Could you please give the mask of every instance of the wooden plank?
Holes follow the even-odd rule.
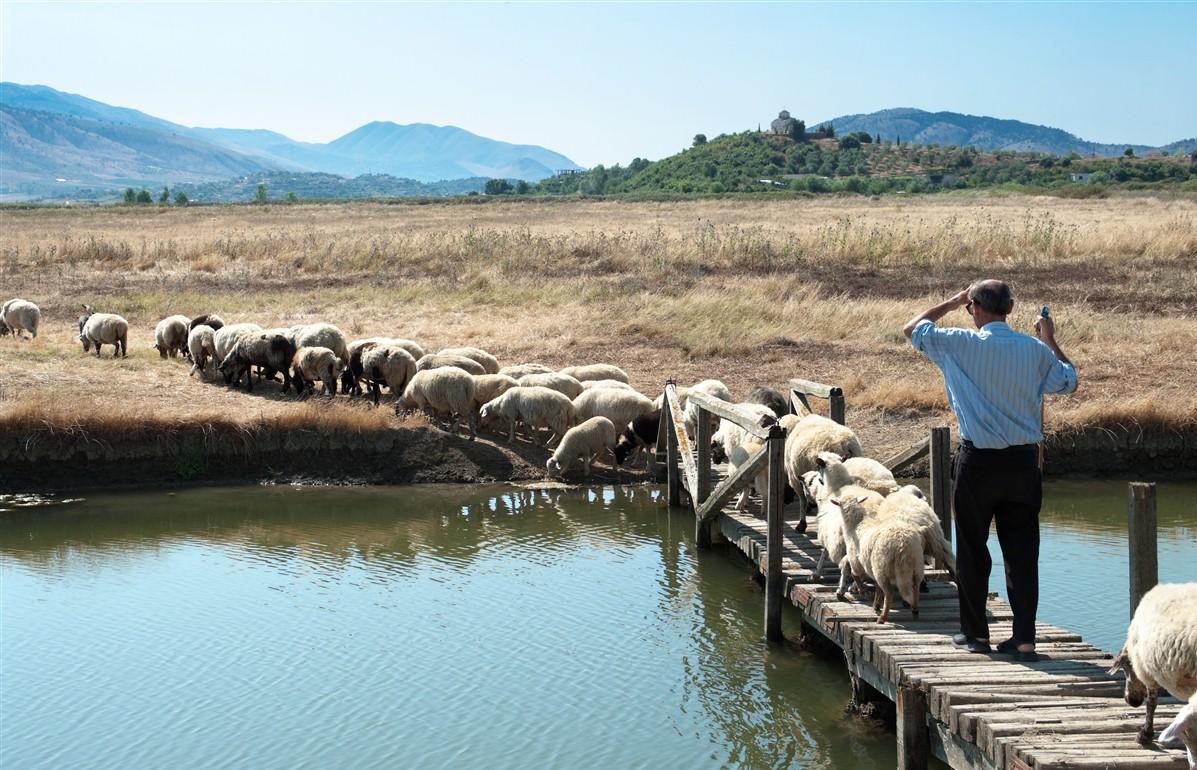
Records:
[[[929,757],[929,739],[927,719],[927,692],[921,689],[909,686],[898,687],[896,703],[897,753],[897,770],[927,770]]]
[[[697,457],[696,462],[696,489],[692,499],[692,505],[698,508],[710,495],[712,470],[711,461],[711,441],[712,427],[708,412],[700,407],[698,413],[698,422],[696,430]],[[696,515],[695,519],[696,525],[695,537],[696,547],[702,549],[710,548],[711,543],[712,522]]]
[[[767,446],[763,446],[744,464],[738,467],[736,472],[719,484],[706,501],[696,507],[696,515],[701,520],[707,520],[715,517],[734,495],[752,482],[755,477],[768,461],[768,453]]]
[[[789,386],[792,391],[825,399],[829,399],[833,395],[837,394],[842,396],[842,389],[838,387],[802,379],[790,379]]]
[[[1128,510],[1130,582],[1130,614],[1132,618],[1141,598],[1158,582],[1157,528],[1156,491],[1154,483],[1131,482],[1128,491]]]
[[[883,463],[890,471],[896,473],[904,469],[928,454],[930,450],[930,436],[922,440],[908,448],[886,459]]]
[[[781,626],[781,615],[784,586],[782,581],[783,519],[782,511],[784,504],[782,479],[785,474],[784,462],[785,432],[775,425],[772,434],[765,444],[769,481],[765,496],[768,533],[767,546],[766,597],[765,620],[766,637],[771,641],[783,641]]]
[[[666,437],[666,467],[668,498],[668,505],[674,507],[680,507],[681,503],[680,491],[681,487],[678,448],[672,424],[672,413],[667,404],[662,407],[662,422],[665,426]]]
[[[674,383],[670,380],[665,387],[666,402],[664,406],[668,408],[671,419],[670,426],[684,470],[682,481],[693,503],[695,499],[697,486],[697,470],[690,440],[684,429],[684,418]]]
[[[762,439],[769,438],[769,428],[760,426],[760,415],[742,411],[734,405],[700,392],[695,391],[688,394],[687,399],[721,418],[726,419],[738,425],[751,435]]]
[[[801,418],[814,413],[809,402],[804,394],[797,391],[791,390],[790,401],[793,412]]]

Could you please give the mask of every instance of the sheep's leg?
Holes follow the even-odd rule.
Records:
[[[891,607],[892,597],[891,590],[884,590],[884,604],[877,622],[881,624],[888,622],[888,617]]]
[[[826,559],[827,553],[826,548],[822,548],[820,554],[815,571],[817,575],[821,573]]]
[[[734,509],[738,511],[743,511],[746,509],[749,497],[749,491],[746,487],[739,495]]]
[[[845,601],[849,581],[852,577],[852,568],[846,556],[840,563],[841,576],[836,595],[838,601]]]
[[[879,584],[876,591],[875,589],[872,604],[872,606],[875,611],[880,611],[882,604],[882,600],[884,597],[888,601],[888,592],[883,590]]]
[[[381,389],[376,381],[371,380],[369,383],[370,390],[374,405],[377,407],[380,401],[380,395]]]
[[[475,414],[471,410],[466,417],[469,431],[469,441],[475,441],[477,430],[477,419]]]
[[[591,464],[592,458],[587,455],[583,455],[583,474],[585,477],[589,477],[591,469]]]
[[[507,443],[510,444],[514,442],[516,426],[516,420],[511,420],[509,424],[509,430],[508,434]]]
[[[1145,723],[1137,735],[1137,739],[1140,745],[1147,746],[1153,744],[1154,731],[1153,720],[1158,698],[1158,688],[1148,688],[1145,700],[1146,714]]]
[[[920,581],[916,580],[912,580],[913,596],[913,601],[911,605],[912,616],[916,619],[919,617],[920,591]]]
[[[805,533],[807,530],[807,518],[805,508],[801,514],[799,521],[795,528],[798,533]]]

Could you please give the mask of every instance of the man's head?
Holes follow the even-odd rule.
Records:
[[[1011,289],[1005,282],[993,279],[976,281],[968,291],[969,302],[966,309],[972,317],[977,328],[994,321],[1003,321],[1013,308],[1014,301]]]

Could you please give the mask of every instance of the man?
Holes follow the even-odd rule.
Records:
[[[1035,622],[1038,599],[1039,514],[1042,492],[1037,443],[1042,440],[1041,409],[1043,393],[1072,393],[1077,386],[1075,369],[1055,341],[1053,319],[1041,315],[1034,325],[1038,339],[1011,330],[1005,320],[1015,305],[1010,287],[1000,280],[983,280],[913,318],[902,330],[911,343],[942,370],[950,405],[957,418],[961,445],[955,459],[953,496],[957,542],[957,579],[962,631],[953,640],[976,654],[991,652],[985,610],[991,563],[987,543],[991,521],[995,522],[1006,571],[1007,590],[1014,617],[1012,638],[997,644],[997,650],[1027,662],[1035,660]],[[936,327],[936,322],[958,306],[968,311],[977,330]]]

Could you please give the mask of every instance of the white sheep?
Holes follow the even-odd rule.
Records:
[[[518,380],[506,374],[485,374],[483,375],[472,375],[475,382],[474,411],[479,410],[483,404],[501,395],[509,389],[519,386]]]
[[[251,333],[259,333],[263,331],[262,327],[253,323],[240,323],[238,324],[225,325],[220,329],[215,331],[214,336],[215,355],[217,363],[223,361],[232,349],[240,335]]]
[[[471,359],[483,367],[486,374],[494,374],[499,373],[500,368],[497,360],[493,355],[486,351],[475,347],[455,347],[441,350],[437,355],[456,355]]]
[[[836,597],[842,601],[845,596],[849,581],[854,579],[858,588],[863,588],[862,578],[866,573],[865,567],[861,559],[860,526],[867,519],[875,519],[884,499],[879,493],[849,484],[840,490],[839,496],[827,498],[830,503],[839,507],[841,515],[845,554],[840,563],[841,575]]]
[[[607,417],[595,416],[569,429],[564,435],[554,454],[546,462],[546,468],[549,474],[555,476],[563,476],[575,460],[581,459],[584,468],[583,475],[589,476],[591,463],[606,451],[614,452],[616,440],[616,430],[614,425]]]
[[[1158,584],[1145,594],[1138,605],[1128,629],[1126,641],[1109,672],[1113,674],[1120,670],[1126,674],[1125,701],[1134,708],[1146,702],[1146,720],[1137,737],[1141,744],[1148,745],[1152,742],[1154,713],[1160,688],[1164,689],[1179,699],[1188,700],[1197,695],[1197,583]],[[1188,744],[1192,753],[1195,744]]]
[[[1180,742],[1186,747],[1187,757],[1191,770],[1197,770],[1197,693],[1195,693],[1173,721],[1161,734],[1160,743],[1164,745],[1170,745]]]
[[[325,394],[331,398],[336,394],[336,381],[342,370],[341,360],[331,349],[317,346],[309,346],[296,350],[292,362],[291,380],[294,384],[297,394],[301,395],[306,391],[314,390],[314,381],[322,381]]]
[[[474,379],[470,374],[456,367],[442,367],[417,372],[408,383],[403,393],[402,404],[405,409],[420,409],[434,419],[444,417],[451,421],[449,432],[456,433],[458,423],[461,418],[466,418],[470,441],[476,436],[476,420],[473,407],[475,392]]]
[[[518,379],[519,385],[525,387],[539,386],[558,391],[571,400],[575,398],[583,392],[583,387],[582,383],[570,376],[557,373],[538,373],[523,376]]]
[[[10,333],[19,338],[21,330],[31,334],[30,339],[36,338],[41,317],[41,311],[37,305],[24,299],[15,298],[7,301],[0,307],[0,328],[6,333]]]
[[[891,472],[882,464],[870,458],[857,457],[841,460],[840,456],[832,452],[823,452],[817,458],[818,470],[803,473],[803,483],[808,513],[816,513],[817,537],[823,548],[816,569],[820,572],[826,559],[830,558],[833,563],[839,563],[845,554],[844,537],[842,531],[842,517],[838,506],[829,502],[828,498],[836,496],[843,487],[852,483],[885,496],[899,489]]]
[[[188,349],[192,359],[193,365],[190,371],[189,376],[198,371],[203,378],[203,373],[209,361],[215,362],[215,332],[211,326],[200,324],[191,330],[188,337]]]
[[[404,338],[387,338],[388,344],[400,347],[406,350],[412,356],[413,360],[418,360],[423,357],[426,353],[425,349],[417,342],[413,340]]]
[[[507,443],[513,442],[517,423],[522,423],[535,437],[537,429],[544,427],[550,429],[551,435],[547,445],[552,445],[554,438],[560,440],[567,430],[577,422],[573,403],[560,392],[543,387],[535,386],[529,387],[520,386],[510,389],[483,405],[479,413],[480,424],[485,426],[497,419],[505,420],[509,427]]]
[[[408,382],[416,374],[416,362],[404,348],[388,344],[368,346],[363,352],[360,359],[361,376],[369,385],[375,406],[379,403],[381,390],[380,386],[385,385],[398,397],[404,390]]]
[[[584,391],[573,400],[573,404],[577,421],[582,422],[596,416],[606,416],[620,431],[637,417],[651,413],[653,409],[652,401],[640,393],[618,389],[597,389]]]
[[[636,390],[630,384],[616,380],[611,380],[589,380],[581,383],[583,390],[600,389],[611,389]]]
[[[879,516],[866,518],[858,526],[859,560],[868,576],[872,578],[877,587],[874,598],[874,610],[880,609],[878,624],[887,622],[895,591],[908,603],[915,618],[919,615],[920,586],[924,575],[924,548],[923,539],[918,528],[898,518]]]
[[[785,466],[790,486],[796,490],[802,489],[803,474],[816,468],[819,452],[833,452],[844,458],[863,456],[864,452],[855,433],[850,429],[822,416],[810,414],[799,419],[788,432],[785,450]],[[806,531],[807,506],[803,506],[796,529],[801,533]]]
[[[525,364],[512,365],[500,368],[498,373],[510,376],[517,380],[522,377],[529,374],[548,373],[553,373],[555,370],[543,364],[537,363],[523,363]]]
[[[707,379],[694,384],[687,390],[687,401],[683,408],[683,423],[687,436],[694,440],[698,421],[699,406],[688,398],[689,394],[699,392],[728,403],[732,403],[732,397],[727,387],[721,381],[713,379]],[[716,415],[710,414],[712,430],[716,429],[719,419]],[[781,415],[774,414],[775,419]]]
[[[463,356],[455,355],[427,354],[417,360],[417,371],[423,371],[451,367],[460,369],[472,375],[481,375],[487,373],[484,367],[472,359]]]
[[[727,456],[729,475],[746,463],[765,446],[765,440],[747,432],[739,425],[726,420],[721,420],[729,424],[719,439],[720,445]],[[754,491],[763,498],[769,482],[769,470],[767,464],[758,471],[751,484],[742,491],[736,505],[738,511],[746,508],[750,492]],[[762,404],[745,402],[736,406],[765,418],[773,414],[772,408]],[[792,428],[797,419],[795,415],[786,414],[777,423],[785,430]],[[793,489],[787,485],[783,490],[783,505],[792,501]],[[729,454],[725,449],[728,445],[733,446]]]
[[[732,453],[749,438],[750,434],[738,424],[726,419],[721,419],[718,428],[712,436],[712,455],[715,462],[731,461]],[[771,418],[777,418],[773,411],[762,404],[742,402],[731,406],[738,411],[749,414],[759,418],[767,416]]]
[[[342,363],[342,370],[349,362],[348,350],[345,336],[341,330],[332,324],[324,323],[312,323],[299,328],[291,327],[294,334],[292,341],[297,350],[304,347],[323,347],[332,350]]]
[[[95,346],[96,356],[100,357],[101,346],[107,343],[114,346],[114,358],[118,355],[127,356],[128,321],[119,315],[108,313],[97,313],[89,306],[85,306],[87,313],[79,318],[80,338],[84,352],[89,352],[91,345]]]
[[[939,561],[954,578],[956,573],[956,563],[951,547],[944,534],[938,517],[920,490],[912,485],[907,485],[887,495],[879,511],[879,515],[884,518],[890,517],[900,519],[918,530],[922,538],[925,555]]]
[[[154,348],[158,351],[161,358],[174,357],[179,353],[186,352],[190,327],[191,319],[184,315],[175,315],[162,319],[155,327],[155,343]]]
[[[559,373],[573,377],[581,382],[591,380],[612,379],[627,383],[630,379],[624,370],[615,365],[607,364],[589,364],[591,365],[575,366],[569,367],[559,370]]]

